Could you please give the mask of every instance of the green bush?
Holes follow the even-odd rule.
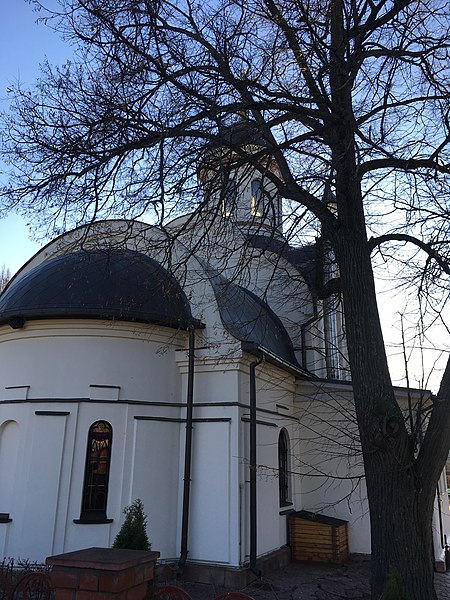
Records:
[[[123,524],[113,543],[113,548],[141,550],[150,550],[151,546],[147,533],[147,517],[144,512],[144,507],[141,499],[136,499],[132,504],[124,509],[125,519]]]
[[[408,597],[401,580],[400,576],[396,568],[391,568],[384,588],[382,600],[408,600]]]

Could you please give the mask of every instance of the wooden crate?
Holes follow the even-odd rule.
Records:
[[[305,511],[300,511],[289,516],[289,533],[292,557],[294,561],[317,562],[341,565],[348,559],[348,522],[343,520],[316,513]]]

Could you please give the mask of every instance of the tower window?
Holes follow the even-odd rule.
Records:
[[[236,181],[232,180],[228,180],[224,185],[222,190],[221,199],[221,208],[222,216],[227,218],[231,217],[233,213],[236,206],[237,197],[237,193],[238,189]]]
[[[289,442],[287,433],[285,429],[281,429],[278,440],[278,459],[279,491],[279,498],[280,506],[286,506],[291,504],[290,500],[289,462]]]
[[[85,521],[102,521],[106,520],[106,515],[109,477],[111,452],[112,436],[112,427],[107,421],[97,421],[90,426],[88,437],[82,501],[81,515],[80,520]]]
[[[251,183],[251,215],[257,217],[262,217],[264,213],[264,204],[263,206],[264,198],[264,190],[261,179],[254,179]]]

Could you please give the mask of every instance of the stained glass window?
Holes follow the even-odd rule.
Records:
[[[106,519],[107,500],[110,464],[112,437],[112,427],[107,421],[97,421],[90,426],[88,437],[85,471],[82,502],[81,519],[88,520],[102,520]]]

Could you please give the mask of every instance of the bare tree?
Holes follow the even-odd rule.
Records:
[[[11,278],[11,273],[9,269],[9,268],[4,265],[2,265],[0,269],[0,292],[5,288]]]
[[[379,0],[212,0],[202,3],[191,0],[60,0],[60,12],[44,16],[77,46],[77,60],[58,69],[44,64],[41,78],[33,92],[16,88],[5,128],[5,154],[12,164],[12,177],[2,196],[26,213],[38,210],[40,218],[56,230],[109,215],[137,218],[150,213],[163,224],[173,212],[181,212],[206,200],[198,184],[198,163],[211,153],[211,142],[245,115],[249,142],[224,134],[220,146],[227,151],[229,170],[248,163],[261,172],[294,207],[288,228],[293,237],[301,235],[307,219],[319,224],[339,266],[350,365],[372,522],[373,598],[380,598],[389,571],[396,568],[411,600],[435,599],[431,554],[431,516],[436,485],[450,447],[450,365],[446,369],[430,415],[420,414],[412,428],[406,424],[394,395],[379,318],[372,261],[382,250],[383,258],[402,259],[400,275],[415,276],[424,309],[435,311],[447,287],[448,265],[449,119],[450,5],[442,0]],[[322,201],[327,189],[334,190],[336,209]],[[427,428],[419,446],[417,436],[426,420]],[[398,249],[414,248],[405,258]]]

